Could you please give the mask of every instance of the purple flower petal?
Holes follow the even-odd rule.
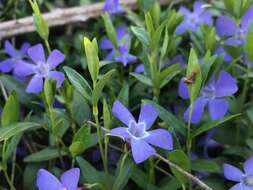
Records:
[[[108,53],[105,59],[105,60],[109,60],[109,61],[113,60],[113,58],[115,55],[115,51],[113,50],[112,49],[109,53],[109,55]]]
[[[39,190],[50,190],[48,189],[55,190],[59,190],[64,188],[57,178],[49,172],[47,170],[41,169],[38,172],[36,182],[37,186]]]
[[[223,47],[224,46],[219,46],[215,51],[215,53],[219,55],[222,54],[224,55],[224,60],[225,62],[229,62],[233,60],[231,59],[233,59],[231,55],[227,53]]]
[[[242,45],[243,43],[243,41],[241,39],[233,37],[232,37],[230,38],[229,38],[224,41],[224,45],[232,46],[236,47]]]
[[[176,30],[176,34],[179,35],[183,34],[188,28],[189,27],[188,22],[184,21],[178,26],[177,26]]]
[[[34,64],[31,64],[24,61],[19,61],[16,65],[14,69],[14,71],[15,75],[20,76],[28,76],[35,73],[34,70]]]
[[[248,174],[253,175],[253,156],[250,157],[250,158],[245,161],[244,166],[244,170],[246,174]]]
[[[172,150],[173,148],[173,139],[171,135],[167,130],[163,129],[157,129],[148,132],[149,134],[145,139],[145,141],[151,144],[164,149],[168,150]]]
[[[62,72],[54,71],[50,71],[49,74],[49,78],[56,80],[56,87],[59,88],[60,88],[65,78],[64,74]]]
[[[196,1],[194,4],[193,8],[193,12],[197,14],[200,14],[206,10],[203,8],[204,3],[201,1]]]
[[[187,84],[185,84],[184,79],[181,79],[179,84],[178,93],[181,98],[185,99],[189,99],[189,96]]]
[[[62,63],[65,58],[64,54],[63,54],[58,50],[53,50],[52,53],[51,52],[47,60],[48,65],[49,63],[50,69],[54,69],[61,63]]]
[[[5,51],[9,56],[14,57],[17,55],[17,51],[16,50],[11,43],[7,40],[6,40],[4,44],[4,47]]]
[[[34,75],[30,81],[26,89],[26,92],[29,93],[33,93],[37,94],[41,92],[43,88],[43,81],[42,77],[35,75]]]
[[[240,183],[239,183],[235,185],[230,188],[229,190],[243,190],[242,184]]]
[[[253,6],[250,6],[246,13],[244,15],[241,19],[241,25],[243,29],[247,31],[248,29],[248,27],[249,23],[253,21]]]
[[[200,16],[202,23],[204,23],[210,26],[211,26],[213,22],[212,15],[210,12],[206,11],[205,12],[200,15]]]
[[[109,39],[105,38],[101,41],[100,46],[100,48],[103,49],[113,49],[114,47],[112,43]]]
[[[139,64],[135,69],[135,71],[133,72],[138,73],[143,73],[144,71],[144,64]]]
[[[226,16],[222,16],[218,17],[218,18],[216,22],[216,30],[218,35],[221,36],[231,36],[235,35],[237,28],[236,23],[230,18]]]
[[[186,7],[182,6],[181,6],[179,10],[180,13],[186,17],[190,15],[191,13]]]
[[[208,102],[209,101],[205,98],[204,98],[201,97],[197,98],[194,104],[193,109],[191,121],[191,123],[197,124],[200,120],[202,117],[204,110],[205,106]],[[184,119],[187,123],[188,122],[189,106],[184,115]]]
[[[44,50],[42,44],[38,44],[34,46],[33,46],[28,49],[28,54],[35,63],[45,63],[45,55]]]
[[[146,130],[148,130],[154,123],[156,119],[159,114],[158,110],[153,106],[150,104],[145,104],[141,107],[141,111],[139,117],[138,123],[142,123],[141,122],[145,123],[146,127]]]
[[[138,123],[142,123],[141,122],[145,123],[146,129],[147,130],[151,127],[157,118],[159,114],[158,110],[153,106],[149,104],[146,104],[142,106],[141,109],[139,117]]]
[[[127,30],[125,26],[120,26],[116,28],[117,38],[118,42],[119,41],[126,35],[126,30]]]
[[[20,52],[23,56],[24,55],[28,52],[27,51],[30,47],[30,43],[23,43],[21,47]]]
[[[227,101],[222,99],[213,99],[209,101],[209,113],[213,121],[214,120],[218,120],[222,118],[223,118],[226,113],[228,109],[229,105]]]
[[[74,168],[72,169],[71,169],[63,173],[61,177],[61,182],[67,190],[76,190],[77,188],[80,175],[80,169],[78,168]]]
[[[6,60],[0,62],[0,71],[6,73],[10,72],[13,68],[14,66],[14,64],[11,58],[10,59],[6,59]]]
[[[223,166],[224,174],[225,178],[232,181],[240,182],[241,179],[243,175],[242,171],[235,167],[229,164],[224,164]]]
[[[131,121],[135,121],[134,117],[132,115],[129,111],[120,101],[116,100],[113,105],[112,112],[112,114],[127,126],[129,126],[130,122]]]
[[[123,11],[123,9],[120,4],[119,0],[107,0],[105,1],[104,10],[112,14],[118,13]]]
[[[115,128],[111,130],[110,129],[110,134],[123,137],[125,139],[129,139],[130,137],[129,133],[127,129],[128,128],[122,127],[117,127],[119,128]]]
[[[237,92],[238,91],[238,87],[235,79],[228,73],[224,71],[221,71],[219,78],[216,83],[215,86],[215,96],[218,97],[222,97],[231,96]]]
[[[135,163],[140,163],[144,161],[155,154],[156,153],[155,149],[150,146],[145,140],[137,140],[133,138],[131,140],[131,147],[132,153]]]

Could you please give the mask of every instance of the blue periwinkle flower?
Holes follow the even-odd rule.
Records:
[[[140,163],[144,161],[150,157],[156,154],[156,150],[150,145],[152,145],[168,150],[173,150],[173,139],[171,135],[167,130],[163,129],[157,129],[148,131],[152,126],[158,116],[159,111],[150,104],[146,104],[141,107],[138,123],[133,116],[125,106],[119,101],[115,101],[113,105],[112,114],[128,127],[119,127],[111,130],[110,133],[113,135],[121,136],[126,140],[130,142],[131,146],[132,154],[135,162]]]
[[[14,73],[18,76],[24,77],[25,76],[32,76],[32,77],[26,89],[27,94],[28,93],[34,93],[36,94],[41,92],[43,88],[43,80],[46,79],[51,79],[56,80],[56,86],[57,88],[61,87],[62,84],[65,78],[63,73],[62,72],[54,71],[55,68],[64,60],[65,56],[58,50],[53,50],[50,54],[46,61],[44,50],[42,45],[38,44],[28,49],[28,54],[31,59],[34,62],[32,63],[25,61],[19,61],[15,68]]]
[[[61,176],[59,181],[53,174],[52,174],[48,171],[44,169],[40,169],[37,174],[37,176],[36,183],[39,190],[77,190],[78,183],[80,175],[80,169],[78,168],[74,168],[64,172]]]
[[[239,169],[229,164],[225,164],[223,165],[224,177],[229,180],[237,182],[239,182],[228,190],[253,190],[253,156],[252,156],[247,160],[246,160],[243,166],[244,170],[244,172],[243,172]]]

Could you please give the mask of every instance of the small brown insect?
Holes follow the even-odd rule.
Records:
[[[184,78],[183,81],[184,83],[188,85],[193,84],[193,83],[195,80],[197,73],[198,72],[194,71],[190,74],[190,76]]]

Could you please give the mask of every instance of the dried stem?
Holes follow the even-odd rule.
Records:
[[[177,165],[171,162],[165,158],[158,154],[154,155],[159,159],[166,163],[171,167],[175,169],[181,173],[186,176],[197,184],[201,187],[206,190],[213,190],[212,188],[207,185],[199,179],[190,173],[186,171]]]
[[[95,4],[76,7],[59,9],[56,9],[52,12],[43,14],[43,16],[48,24],[49,27],[66,25],[80,22],[84,22],[88,20],[88,19],[95,18],[99,16],[104,12],[103,9],[104,3],[95,3]],[[4,38],[5,38],[35,31],[35,27],[33,23],[33,18],[34,17],[30,16],[29,17],[25,17],[20,19],[13,20],[0,23],[0,40]],[[122,4],[128,8],[132,9],[136,9],[137,5],[137,0],[122,0]],[[164,5],[169,3],[173,1],[171,0],[160,0],[160,3]]]

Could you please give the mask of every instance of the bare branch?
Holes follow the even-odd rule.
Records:
[[[103,13],[103,9],[104,3],[95,3],[95,4],[83,6],[68,8],[61,9],[57,9],[49,13],[47,13],[43,14],[43,16],[47,22],[49,26],[49,27],[60,26],[69,24],[73,23],[84,22],[88,20],[88,19],[95,18],[99,16]],[[33,23],[33,18],[34,17],[30,16],[29,17],[25,17],[20,19],[9,21],[4,22],[0,23],[0,39],[1,39],[26,33],[33,32],[35,31],[35,27]],[[137,0],[122,0],[122,4],[128,8],[131,9],[135,9],[137,4]],[[167,4],[173,0],[160,0],[161,4]]]

